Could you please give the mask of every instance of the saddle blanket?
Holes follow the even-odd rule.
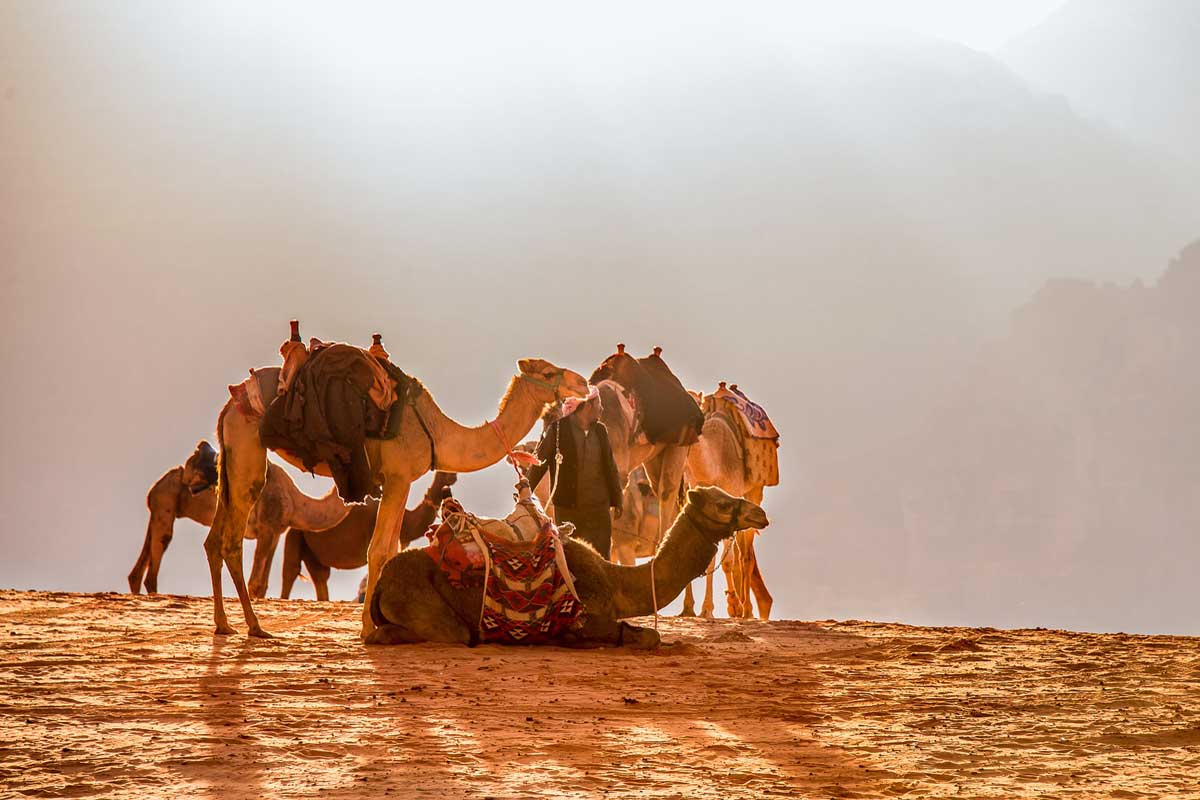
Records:
[[[736,412],[743,422],[745,432],[752,438],[778,440],[779,434],[763,408],[749,399],[745,394],[735,388],[731,389],[723,385],[711,396],[724,402]]]
[[[479,625],[480,641],[509,644],[536,644],[548,642],[578,623],[584,611],[574,587],[557,530],[532,499],[528,487],[524,484],[512,514],[502,520],[477,517],[465,511],[456,500],[448,499],[442,503],[443,522],[429,530],[430,545],[424,550],[442,570],[450,582],[457,587],[483,585],[483,596]]]
[[[483,534],[489,557],[480,622],[480,639],[484,642],[511,644],[542,644],[552,641],[564,631],[578,624],[585,609],[575,593],[562,553],[560,540],[550,529],[532,542],[513,542]]]

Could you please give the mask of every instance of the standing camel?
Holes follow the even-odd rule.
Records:
[[[761,457],[761,452],[748,453],[736,420],[731,417],[729,412],[714,405],[706,411],[702,436],[688,453],[686,476],[690,486],[717,486],[731,495],[745,498],[756,504],[762,504],[765,485],[760,477],[767,471],[747,461],[754,457]],[[760,619],[768,620],[773,601],[759,568],[754,547],[756,532],[753,528],[737,531],[732,540],[726,541],[721,563],[727,582],[727,612],[730,618],[753,618],[751,592],[758,604]],[[702,617],[711,618],[713,614],[713,565],[706,574],[706,590],[701,612]],[[685,592],[682,616],[695,616],[694,599],[690,583]],[[720,390],[725,391],[725,383],[720,383]]]
[[[379,501],[369,497],[365,504],[353,507],[341,522],[327,530],[315,531],[294,527],[287,533],[283,557],[282,598],[288,600],[295,580],[299,576],[302,563],[313,583],[317,600],[329,601],[328,580],[332,569],[357,569],[367,564],[368,549],[378,513]],[[419,506],[407,510],[403,518],[400,539],[400,550],[425,535],[430,525],[435,521],[441,500],[456,480],[457,474],[437,471]]]
[[[547,404],[568,397],[586,397],[588,388],[583,376],[541,359],[522,359],[501,401],[496,421],[468,428],[445,416],[425,387],[414,379],[396,436],[386,439],[368,439],[364,445],[370,469],[383,491],[369,550],[367,596],[371,596],[383,563],[398,551],[401,526],[411,482],[432,469],[460,472],[479,471],[501,460],[535,425]],[[260,418],[246,411],[231,398],[219,413],[217,426],[220,455],[220,488],[214,522],[205,543],[213,591],[214,621],[217,634],[234,633],[226,617],[221,589],[222,561],[231,575],[251,636],[268,637],[254,612],[243,576],[241,538],[246,519],[263,488],[266,471],[266,451],[259,434]],[[254,371],[252,378],[261,397],[276,397],[280,369],[267,368]],[[363,637],[375,628],[366,603],[362,620]],[[301,467],[294,454],[276,452],[287,461]],[[316,464],[314,471],[329,476],[328,465]]]
[[[216,476],[216,452],[203,440],[185,464],[168,471],[153,486],[146,497],[151,516],[141,554],[128,577],[130,591],[138,593],[143,580],[148,593],[156,593],[161,560],[173,537],[173,524],[176,519],[185,517],[211,527],[217,504]],[[253,564],[247,588],[253,598],[265,597],[273,557],[281,534],[290,527],[295,526],[313,530],[323,530],[339,523],[346,517],[348,508],[333,490],[320,499],[303,494],[283,468],[269,462],[264,487],[246,522],[243,538],[256,541]]]
[[[659,502],[651,487],[644,470],[639,466],[631,474],[623,495],[623,512],[620,518],[613,522],[611,562],[627,566],[635,566],[637,558],[650,557],[654,555],[656,543],[659,538]]]
[[[617,344],[617,352],[607,358],[593,373],[589,380],[599,388],[602,406],[601,421],[607,429],[619,475],[627,485],[631,473],[639,466],[643,466],[652,490],[660,498],[659,531],[654,543],[656,548],[663,532],[660,528],[674,519],[680,507],[678,488],[682,482],[690,442],[651,442],[643,432],[639,415],[629,399],[627,389],[636,384],[636,380],[628,377],[638,366],[638,361],[625,352],[625,344]],[[654,358],[660,357],[661,348],[655,347]]]
[[[190,519],[206,527],[211,526],[217,503],[217,453],[207,441],[200,441],[192,455],[181,465],[168,470],[153,485],[147,495],[146,500],[150,515],[142,550],[127,579],[130,591],[139,594],[143,581],[148,594],[157,593],[157,579],[162,557],[172,539],[176,520],[182,518]]]

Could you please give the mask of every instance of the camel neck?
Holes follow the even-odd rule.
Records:
[[[471,472],[480,470],[498,462],[529,432],[540,417],[545,404],[536,397],[531,387],[518,375],[510,380],[506,393],[500,402],[495,422],[499,432],[489,422],[473,427],[464,426],[444,414],[427,390],[422,391],[417,400],[418,409],[436,442],[437,468],[450,472]]]
[[[669,530],[660,549],[651,562],[633,567],[610,565],[610,579],[614,588],[614,604],[618,618],[649,615],[669,605],[686,587],[690,582],[703,573],[717,552],[717,546],[711,539],[703,534],[686,507],[685,512],[679,515]],[[654,593],[650,583],[653,575]],[[658,609],[653,606],[657,597]]]

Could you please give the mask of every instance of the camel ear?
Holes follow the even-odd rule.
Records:
[[[528,374],[532,369],[532,359],[520,359],[517,363],[518,368],[521,373]]]
[[[698,489],[689,489],[686,496],[688,504],[698,504],[701,500],[701,495]]]

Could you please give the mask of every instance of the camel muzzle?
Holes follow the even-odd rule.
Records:
[[[743,507],[739,516],[739,529],[750,529],[761,530],[769,526],[770,522],[764,510],[759,506],[752,504],[747,504],[749,508]]]

